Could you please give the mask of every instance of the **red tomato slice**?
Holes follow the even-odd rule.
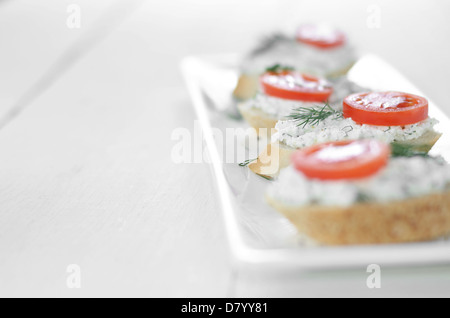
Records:
[[[363,93],[353,94],[345,98],[343,104],[343,114],[345,118],[350,118],[356,122],[361,124],[365,124],[383,126],[403,126],[417,123],[428,118],[428,102],[425,98],[407,93],[397,92],[372,92],[370,93]]]
[[[299,42],[311,45],[318,48],[323,49],[331,49],[339,47],[345,44],[346,40],[346,37],[344,33],[338,30],[325,26],[319,25],[308,24],[300,26],[297,30],[296,37]]]
[[[326,143],[317,145],[296,151],[292,156],[291,160],[295,169],[301,172],[307,177],[312,179],[331,180],[351,180],[365,178],[373,175],[386,165],[390,154],[390,150],[389,146],[379,141],[373,140],[356,140],[354,141],[343,141]]]
[[[307,102],[326,102],[334,90],[326,80],[292,71],[283,71],[278,73],[272,72],[267,72],[260,77],[260,83],[263,90],[267,95],[284,99],[304,101]]]

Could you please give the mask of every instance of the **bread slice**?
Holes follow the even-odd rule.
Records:
[[[289,147],[282,143],[274,142],[275,143],[268,144],[266,148],[260,153],[256,161],[252,162],[248,166],[250,170],[259,175],[269,179],[276,177],[281,169],[287,167],[290,163],[290,158],[292,154],[296,149],[291,147]]]
[[[237,99],[238,100],[243,101],[252,98],[257,93],[258,87],[258,75],[245,74],[241,74],[238,80],[238,82],[233,92],[233,97]]]
[[[256,161],[249,165],[249,168],[255,173],[267,178],[273,178],[277,176],[280,170],[286,167],[290,164],[290,158],[292,154],[296,149],[288,146],[283,143],[275,142],[270,144],[261,152]],[[392,142],[392,154],[395,156],[410,156],[420,154],[427,154],[442,135],[442,134],[433,130],[429,130],[420,137],[414,140],[399,142]]]
[[[245,107],[243,103],[239,103],[238,108],[240,112],[243,117],[251,127],[255,128],[259,136],[270,137],[272,133],[275,126],[279,119],[266,113],[260,109],[255,108],[251,108]]]
[[[396,141],[391,144],[392,150],[393,155],[400,156],[411,156],[417,154],[427,154],[439,139],[442,135],[442,133],[437,132],[433,130],[429,130],[421,136],[419,138],[407,141],[400,142]]]
[[[370,202],[364,203],[358,203],[348,207],[312,205],[302,207],[286,205],[270,197],[266,197],[268,203],[287,218],[297,228],[299,232],[320,243],[330,245],[371,244],[409,242],[416,241],[431,240],[450,233],[450,191],[442,192],[395,202],[383,203]]]

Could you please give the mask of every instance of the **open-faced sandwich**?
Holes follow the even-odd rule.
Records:
[[[259,81],[259,87],[258,91],[254,97],[244,102],[238,103],[238,108],[241,114],[244,118],[252,127],[256,129],[259,135],[269,135],[279,120],[286,120],[297,109],[305,109],[315,107],[323,107],[326,103],[332,107],[342,108],[342,100],[348,95],[361,90],[359,86],[351,82],[345,77],[332,81],[298,72],[289,67],[283,67],[278,64],[267,69],[265,73],[260,76]]]
[[[411,156],[417,154],[427,154],[440,137],[442,135],[433,128],[438,120],[428,117],[428,102],[425,98],[411,94],[399,92],[368,92],[349,95],[344,100],[342,110],[337,110],[327,105],[310,108],[299,108],[292,113],[289,120],[281,120],[276,125],[277,132],[272,137],[272,142],[249,167],[255,173],[268,177],[276,176],[280,169],[288,165],[290,156],[295,150],[326,142],[360,139],[376,139],[392,145],[393,156]]]
[[[238,100],[245,100],[254,96],[257,90],[258,84],[258,77],[269,67],[276,64],[292,66],[295,70],[316,76],[330,78],[335,78],[347,73],[356,60],[352,47],[348,43],[346,35],[341,31],[326,25],[305,24],[300,26],[297,30],[295,35],[287,36],[278,34],[269,38],[264,41],[244,58],[240,70],[240,76],[236,87],[233,94]]]
[[[338,142],[324,143],[298,150],[291,156],[291,164],[281,171],[278,179],[272,183],[266,195],[267,202],[293,223],[300,233],[317,242],[330,245],[389,243],[430,240],[450,233],[450,167],[443,159],[424,156],[402,157],[390,157],[390,149],[388,145],[376,140],[350,140]]]

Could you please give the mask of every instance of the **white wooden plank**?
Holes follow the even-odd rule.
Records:
[[[218,207],[214,199],[208,167],[200,165],[176,165],[171,162],[171,129],[194,119],[186,108],[186,95],[169,90],[143,92],[146,88],[133,89],[128,86],[128,79],[136,74],[122,73],[124,79],[111,83],[102,75],[90,73],[91,79],[86,79],[83,74],[94,65],[86,63],[57,86],[56,93],[45,95],[36,107],[25,111],[20,121],[13,122],[0,137],[3,156],[0,172],[3,180],[0,217],[1,253],[0,295],[75,295],[65,287],[66,266],[73,263],[80,265],[83,271],[83,295],[204,295],[219,295],[226,281],[223,269],[228,265]],[[102,71],[114,65],[102,64],[101,54],[88,59]],[[158,125],[155,121],[160,116],[165,119],[165,125]],[[160,136],[159,142],[155,142],[153,134]]]
[[[171,131],[177,127],[193,127],[194,117],[186,92],[178,86],[161,89],[149,63],[145,43],[134,38],[127,26],[118,30],[116,34],[98,47],[59,82],[0,133],[0,174],[2,195],[0,199],[0,295],[76,296],[80,295],[197,296],[223,296],[227,288],[228,258],[219,211],[216,203],[208,167],[203,165],[178,165],[171,162]],[[82,288],[77,291],[66,287],[66,266],[77,263],[82,269]]]

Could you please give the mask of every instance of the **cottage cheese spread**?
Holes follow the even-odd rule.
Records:
[[[379,173],[371,177],[356,181],[345,180],[341,181],[326,181],[309,179],[290,166],[281,171],[279,177],[271,186],[268,191],[269,196],[287,205],[298,206],[316,204],[331,206],[348,206],[360,201],[377,202],[385,202],[396,201],[440,192],[448,190],[450,185],[450,166],[441,158],[418,157],[407,158],[401,157],[391,159],[388,165]]]
[[[418,123],[402,127],[400,126],[382,126],[362,125],[355,122],[350,118],[344,118],[339,114],[335,114],[321,121],[316,125],[298,126],[299,122],[292,120],[283,120],[278,122],[274,128],[278,131],[272,137],[272,141],[279,141],[293,148],[301,148],[310,146],[319,143],[344,140],[373,138],[388,143],[412,140],[419,138],[426,132],[433,129],[434,125],[438,122],[436,119],[430,118]]]

